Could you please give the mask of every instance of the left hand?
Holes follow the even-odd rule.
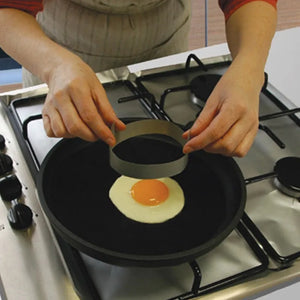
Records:
[[[259,96],[263,82],[263,74],[249,74],[243,66],[237,67],[233,63],[219,81],[208,99],[204,108],[190,130],[186,131],[183,135],[184,139],[190,137],[183,149],[183,153],[188,153],[193,151],[202,149],[208,152],[221,154],[227,156],[233,156],[242,157],[246,155],[252,144],[258,130],[258,124]]]

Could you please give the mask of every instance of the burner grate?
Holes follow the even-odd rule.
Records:
[[[169,299],[169,300],[173,300],[192,299],[196,297],[205,295],[225,288],[232,285],[237,284],[255,275],[266,271],[269,263],[268,257],[266,256],[264,252],[259,246],[249,232],[243,223],[249,218],[246,214],[244,214],[240,223],[238,224],[236,229],[240,235],[244,238],[247,243],[252,250],[258,260],[259,260],[260,264],[252,268],[242,272],[236,274],[215,282],[211,284],[206,285],[202,287],[200,286],[201,280],[201,271],[198,265],[194,260],[190,265],[195,275],[194,280],[191,291],[182,294]]]

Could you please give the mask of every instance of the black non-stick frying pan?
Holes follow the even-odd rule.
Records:
[[[110,167],[108,146],[101,141],[91,143],[78,139],[67,139],[59,142],[49,153],[42,164],[37,180],[37,185],[40,202],[45,213],[56,232],[67,242],[78,250],[103,261],[117,265],[150,267],[174,265],[184,262],[190,261],[212,249],[225,239],[236,226],[242,215],[245,207],[246,193],[244,179],[234,159],[199,151],[190,154],[188,165],[182,173],[173,177],[179,184],[184,192],[185,200],[185,205],[182,211],[175,217],[163,223],[155,224],[147,224],[134,221],[124,216],[112,203],[109,198],[109,190],[114,182],[120,175]],[[136,137],[118,145],[120,153],[128,160],[144,163],[155,163],[177,157],[182,150],[177,148],[170,141],[155,137]]]

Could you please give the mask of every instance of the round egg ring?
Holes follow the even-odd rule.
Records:
[[[115,136],[116,144],[110,148],[109,154],[110,166],[120,174],[130,177],[149,179],[169,177],[179,174],[184,170],[188,162],[188,155],[181,152],[181,156],[170,161],[155,163],[143,162],[145,163],[138,163],[121,158],[115,151],[115,150],[120,143],[134,137],[157,134],[173,139],[176,143],[182,147],[186,144],[186,140],[182,138],[183,131],[180,127],[173,123],[168,121],[155,119],[146,119],[138,121],[132,122],[126,125],[126,129],[121,131],[115,131],[114,125],[112,127],[112,131]]]
[[[109,197],[117,209],[128,218],[141,223],[162,223],[178,215],[182,211],[185,202],[184,198],[184,194],[179,184],[173,179],[167,177],[156,179],[168,186],[169,194],[166,200],[157,205],[143,205],[134,199],[131,194],[131,189],[136,183],[140,182],[140,179],[124,176],[120,176],[111,187],[109,193]]]

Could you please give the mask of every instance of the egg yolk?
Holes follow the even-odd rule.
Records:
[[[130,192],[133,199],[140,203],[140,204],[148,206],[154,206],[159,204],[163,202],[168,198],[169,194],[169,190],[167,186],[162,182],[156,179],[145,179],[139,181],[133,185]]]

